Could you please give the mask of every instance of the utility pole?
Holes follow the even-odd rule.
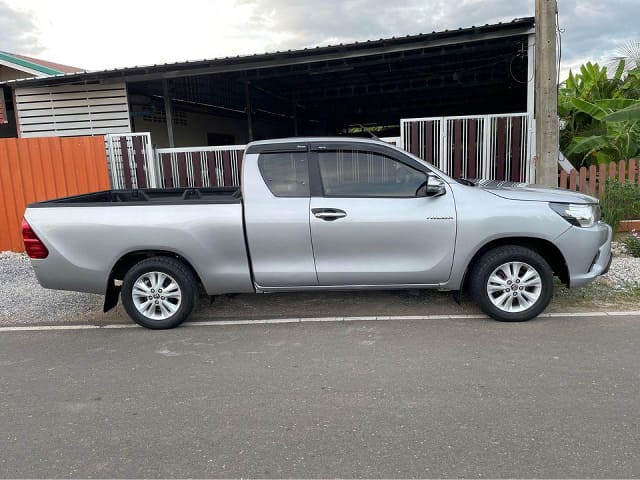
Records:
[[[535,57],[535,107],[536,129],[536,184],[558,187],[559,130],[558,125],[558,100],[557,96],[558,86],[556,47],[556,24],[557,4],[556,0],[535,0],[535,36],[536,40]]]

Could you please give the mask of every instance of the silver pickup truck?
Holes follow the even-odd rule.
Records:
[[[119,294],[131,319],[146,327],[156,329],[176,327],[189,316],[200,293],[215,295],[231,293],[366,289],[434,289],[458,292],[466,289],[486,314],[501,321],[524,321],[539,315],[551,301],[555,275],[567,286],[579,288],[607,270],[611,260],[611,227],[601,222],[598,200],[579,193],[512,183],[458,181],[405,151],[372,139],[342,138],[298,138],[253,142],[247,147],[242,164],[242,188],[200,188],[104,191],[29,205],[23,223],[23,238],[38,280],[43,287],[105,294],[105,312],[117,304]]]

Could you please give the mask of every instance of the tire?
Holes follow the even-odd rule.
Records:
[[[509,245],[491,250],[484,254],[478,261],[472,269],[469,280],[469,286],[471,295],[482,311],[497,321],[513,322],[522,322],[534,318],[544,311],[552,299],[553,293],[553,272],[547,261],[535,251],[521,246]]]
[[[121,294],[123,305],[131,319],[143,327],[151,329],[168,329],[176,327],[186,320],[194,308],[198,295],[198,284],[195,276],[191,269],[182,261],[169,257],[152,257],[135,264],[124,276]]]

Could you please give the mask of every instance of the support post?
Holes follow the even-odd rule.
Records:
[[[163,78],[162,84],[164,103],[166,123],[167,127],[167,132],[169,143],[169,148],[174,148],[175,144],[174,138],[173,123],[173,115],[172,102],[169,89],[168,80]]]
[[[297,99],[296,95],[292,95],[292,114],[293,128],[294,136],[298,136],[298,122],[297,109],[298,111],[297,104]]]
[[[558,186],[558,172],[559,142],[557,98],[558,84],[556,61],[556,23],[557,5],[556,0],[536,0],[536,53],[535,57],[536,75],[535,109],[536,123],[536,183],[548,186]]]
[[[246,80],[244,81],[245,95],[245,109],[247,118],[248,138],[249,143],[254,140],[253,131],[252,113],[250,93],[249,86],[250,81]]]

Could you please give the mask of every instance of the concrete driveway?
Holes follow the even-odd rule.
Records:
[[[0,477],[574,477],[636,477],[640,475],[640,347],[640,316],[543,318],[525,324],[504,324],[482,319],[192,326],[156,332],[136,328],[57,331],[0,331]]]

